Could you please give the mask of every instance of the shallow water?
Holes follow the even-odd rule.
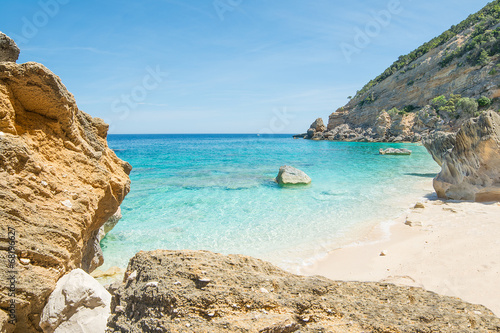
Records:
[[[128,260],[139,250],[168,249],[202,249],[226,254],[237,253],[258,257],[289,269],[307,262],[344,242],[351,232],[367,221],[380,221],[393,218],[407,209],[408,201],[426,194],[419,184],[424,180],[429,182],[440,169],[423,147],[415,144],[360,143],[294,140],[288,135],[267,136],[247,135],[109,135],[108,142],[119,157],[129,162],[134,168],[131,174],[131,190],[122,205],[123,218],[101,243],[105,259],[104,269],[113,266],[126,267]],[[303,187],[281,188],[273,181],[280,167],[286,163],[304,171],[312,178],[312,185]],[[378,156],[378,149],[387,147],[407,148],[413,151],[411,156]]]

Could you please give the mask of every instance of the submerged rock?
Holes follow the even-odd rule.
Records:
[[[1,32],[0,33],[0,62],[16,62],[18,58],[20,53],[20,49],[19,49],[14,41],[9,37]]]
[[[434,180],[433,184],[438,197],[459,200],[473,200],[482,202],[491,201],[500,201],[500,115],[492,111],[488,111],[475,118],[470,119],[462,125],[456,136],[456,140],[452,149],[448,149],[442,156],[441,171]],[[427,143],[426,147],[433,156],[439,155],[432,144]]]
[[[41,316],[40,325],[43,329],[45,333],[63,333],[67,332],[78,333],[96,333],[105,331],[110,311],[111,296],[107,290],[93,278],[81,269],[75,269],[63,277],[58,281],[55,289],[50,296]]]
[[[291,274],[264,261],[241,255],[226,256],[205,251],[174,251],[158,250],[149,252],[139,252],[130,261],[127,271],[135,271],[140,278],[113,285],[109,288],[113,294],[112,315],[108,322],[109,332],[326,332],[465,332],[470,330],[471,321],[477,331],[500,330],[500,321],[485,306],[468,304],[457,298],[443,296],[414,287],[398,286],[386,283],[348,282],[333,281],[319,276],[308,277]],[[210,284],[201,287],[198,281],[203,276],[210,276]],[[153,287],[147,287],[151,282],[155,282]]]
[[[307,174],[300,170],[290,166],[286,165],[281,167],[277,176],[275,180],[278,184],[283,185],[298,185],[302,184],[306,185],[311,183],[311,178]]]
[[[381,148],[379,151],[379,154],[382,155],[411,155],[412,151],[407,149],[399,149],[391,148],[385,149],[385,150]]]

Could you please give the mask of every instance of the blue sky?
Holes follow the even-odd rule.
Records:
[[[0,6],[0,30],[14,38],[22,50],[18,63],[32,61],[41,62],[60,77],[66,86],[75,96],[80,109],[109,123],[111,133],[303,133],[318,116],[327,121],[328,115],[347,102],[347,96],[354,95],[365,83],[379,74],[402,54],[406,54],[483,7],[488,0],[393,0],[383,1],[353,0],[349,1],[319,0],[135,0],[83,1],[71,0],[3,1]]]

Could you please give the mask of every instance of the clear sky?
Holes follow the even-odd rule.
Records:
[[[357,0],[345,1],[323,0],[17,0],[0,0],[0,30],[15,39],[22,51],[18,63],[32,61],[41,62],[60,77],[66,86],[75,96],[80,109],[109,123],[111,133],[303,133],[318,116],[327,121],[328,115],[347,102],[347,97],[356,93],[365,83],[379,74],[401,55],[406,54],[483,7],[488,0]]]

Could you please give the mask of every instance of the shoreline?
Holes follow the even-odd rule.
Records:
[[[411,208],[394,220],[379,222],[356,241],[331,251],[323,258],[301,269],[300,275],[320,275],[333,280],[385,282],[401,285],[420,287],[438,294],[460,298],[465,301],[486,306],[496,315],[500,316],[500,243],[498,237],[500,233],[500,202],[480,203],[464,201],[442,200],[435,198],[427,198],[420,201],[425,208]],[[404,223],[411,220],[413,227]]]
[[[500,316],[500,242],[495,236],[500,234],[500,202],[480,203],[437,199],[428,181],[418,182],[417,187],[426,194],[402,200],[409,208],[391,219],[366,222],[345,235],[347,239],[316,258],[311,258],[295,268],[279,266],[292,273],[303,275],[320,275],[333,280],[346,281],[385,282],[409,286],[420,287],[438,294],[460,298],[465,301],[486,306],[496,315]],[[98,269],[91,274],[103,285],[123,279],[126,268],[112,267],[105,272]],[[424,208],[415,208],[415,202],[423,203]],[[413,226],[405,225],[405,221],[413,221]],[[383,251],[386,255],[380,256]]]

